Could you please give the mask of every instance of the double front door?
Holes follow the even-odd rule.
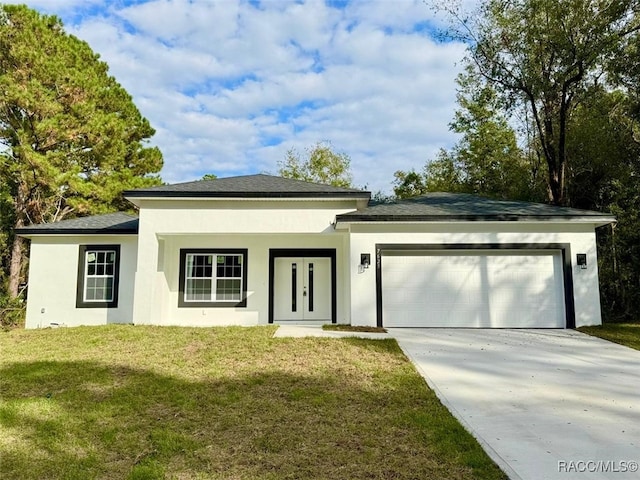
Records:
[[[274,321],[331,321],[331,259],[324,257],[279,257],[275,259],[274,292]]]

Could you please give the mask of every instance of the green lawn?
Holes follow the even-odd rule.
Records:
[[[579,331],[636,349],[640,351],[640,323],[608,323],[600,326],[586,327],[582,327],[578,328]]]
[[[442,406],[392,340],[332,339],[273,339],[274,327],[201,329],[157,327],[112,326],[30,331],[17,330],[0,334],[0,479],[216,479],[350,479],[505,478],[476,442]]]

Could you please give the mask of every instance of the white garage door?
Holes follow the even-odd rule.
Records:
[[[383,325],[387,327],[460,327],[483,328],[562,328],[566,325],[565,316],[561,251],[502,251],[498,252],[474,251],[448,251],[440,252],[427,251],[405,252],[385,252],[382,258],[382,293]]]

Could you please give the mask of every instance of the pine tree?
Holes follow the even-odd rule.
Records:
[[[5,236],[11,245],[9,255],[9,295],[17,296],[25,254],[23,240],[12,233],[14,229],[36,223],[57,221],[72,215],[83,215],[118,210],[125,205],[121,192],[126,189],[148,186],[160,183],[157,174],[162,165],[162,156],[159,150],[145,143],[155,132],[132,102],[132,98],[108,73],[108,68],[86,43],[66,33],[60,20],[54,16],[43,15],[24,6],[4,5],[0,7],[0,143],[3,147],[0,156],[0,179],[5,190],[1,199],[9,208],[0,209]]]

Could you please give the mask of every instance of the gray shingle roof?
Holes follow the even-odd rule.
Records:
[[[103,234],[107,235],[122,234],[138,234],[138,217],[121,212],[107,214],[77,218],[58,222],[41,224],[24,227],[16,230],[17,234],[23,236],[36,235],[73,234]]]
[[[124,196],[129,198],[160,197],[188,197],[205,198],[226,197],[249,198],[263,198],[268,197],[285,198],[340,197],[370,198],[370,192],[351,188],[345,188],[262,174],[257,174],[208,180],[204,180],[125,191]]]
[[[431,193],[426,195],[385,204],[371,205],[365,209],[336,216],[338,222],[397,221],[504,221],[533,220],[592,220],[597,223],[607,224],[616,220],[611,214],[528,202],[495,200],[467,194],[439,193]]]

